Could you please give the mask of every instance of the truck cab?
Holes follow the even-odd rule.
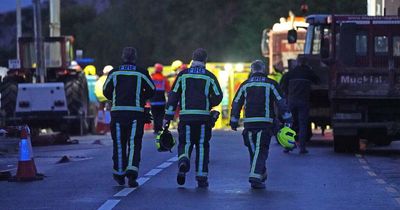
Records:
[[[394,16],[386,16],[334,15],[312,15],[307,17],[306,21],[309,25],[307,31],[304,55],[312,66],[318,66],[317,73],[326,87],[327,99],[330,103],[330,114],[334,135],[334,148],[336,152],[352,152],[359,149],[359,138],[365,139],[378,145],[388,145],[393,140],[400,137],[400,17]]]

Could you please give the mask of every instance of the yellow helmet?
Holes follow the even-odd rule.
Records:
[[[95,66],[91,65],[89,65],[85,67],[84,70],[85,75],[96,75],[96,70]]]
[[[174,71],[175,71],[180,67],[181,67],[183,63],[181,63],[183,62],[179,60],[175,60],[171,65],[171,69]]]

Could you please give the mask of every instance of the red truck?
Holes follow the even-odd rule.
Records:
[[[322,81],[321,87],[326,86],[320,90],[318,101],[312,101],[312,103],[326,103],[329,107],[329,113],[334,135],[334,151],[339,152],[353,152],[359,149],[359,139],[365,139],[378,145],[389,145],[391,141],[400,138],[400,16],[332,15],[311,15],[306,18],[308,26],[304,51],[304,55]],[[288,33],[288,38],[292,37],[295,33]]]

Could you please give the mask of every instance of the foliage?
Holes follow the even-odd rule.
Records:
[[[62,34],[76,36],[76,49],[83,49],[85,57],[95,58],[96,66],[101,67],[107,64],[117,65],[120,61],[121,50],[125,46],[132,46],[137,47],[140,65],[144,66],[151,65],[157,62],[169,64],[177,58],[190,63],[191,53],[195,48],[202,47],[208,49],[210,61],[251,61],[261,56],[260,49],[261,33],[264,28],[270,27],[283,16],[287,16],[289,9],[298,15],[303,15],[300,11],[300,6],[303,0],[248,0],[244,1],[238,0],[204,0],[200,1],[188,0],[126,0],[110,1],[110,6],[105,10],[97,14],[94,6],[82,4],[63,5],[61,14]],[[366,0],[348,0],[324,0],[312,1],[308,0],[309,10],[308,14],[315,13],[331,13],[333,8],[339,13],[366,14]],[[334,8],[332,2],[337,2]]]

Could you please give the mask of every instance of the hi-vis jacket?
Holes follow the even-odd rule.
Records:
[[[268,124],[272,124],[275,116],[273,104],[276,103],[284,123],[291,123],[292,117],[277,83],[273,80],[268,78],[267,75],[260,73],[253,73],[249,79],[242,83],[237,92],[232,103],[231,120],[233,122],[238,122],[243,104],[244,106],[244,118],[243,120],[245,128],[258,128],[267,126]]]
[[[177,76],[168,97],[168,102],[166,108],[166,114],[165,118],[172,121],[176,109],[179,103],[180,109],[180,121],[210,121],[210,111],[212,107],[219,105],[223,98],[223,94],[217,79],[214,74],[213,74],[202,66],[197,66],[181,71]]]
[[[135,65],[129,64],[124,64],[115,69],[110,72],[103,87],[103,93],[106,98],[112,101],[111,116],[120,120],[143,119],[144,117],[144,108],[146,101],[154,95],[155,90],[155,86],[151,79],[147,70],[137,69]]]
[[[171,90],[170,85],[168,79],[165,77],[164,77],[162,73],[155,73],[151,75],[152,81],[154,82],[156,89],[154,96],[150,99],[151,103],[149,103],[153,106],[165,106],[166,102],[165,92],[166,93],[167,93]]]

